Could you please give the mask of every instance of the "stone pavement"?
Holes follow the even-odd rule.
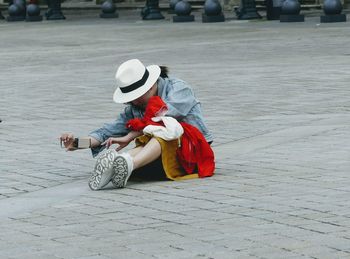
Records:
[[[96,18],[98,13],[79,15],[67,14],[67,20],[35,23],[7,23],[0,20],[0,63],[1,67],[0,142],[0,258],[74,258],[78,259],[135,258],[350,258],[350,144],[350,114],[349,23],[318,24],[318,16],[306,17],[306,23],[282,24],[277,21],[242,21],[232,20],[217,24],[201,24],[199,12],[194,23],[174,24],[169,21],[170,16],[164,21],[140,21],[137,11],[121,11],[119,20],[105,20]],[[148,64],[155,63],[169,66],[173,75],[191,82],[207,116],[207,121],[215,136],[214,146],[217,163],[216,175],[211,178],[178,182],[158,181],[131,181],[125,189],[110,189],[95,192],[88,190],[87,181],[94,162],[88,150],[68,153],[59,147],[58,136],[66,130],[81,136],[115,117],[122,106],[113,103],[111,97],[114,90],[114,73],[119,63],[136,56]]]

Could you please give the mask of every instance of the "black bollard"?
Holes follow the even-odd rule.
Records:
[[[0,9],[0,20],[2,19],[6,19],[5,18],[2,14]]]
[[[52,4],[50,0],[46,0],[46,1],[48,8],[45,13],[45,15],[44,13],[46,20],[51,14],[52,16]]]
[[[304,15],[301,15],[300,13],[301,7],[299,2],[297,1],[299,0],[285,0],[282,5],[281,9],[280,22],[304,22]]]
[[[26,17],[26,2],[23,0],[14,0],[10,6],[8,8],[8,12],[9,16],[6,18],[8,22],[20,21],[24,21]]]
[[[177,3],[181,1],[182,0],[170,0],[169,3],[169,9],[168,13],[171,14],[175,14],[175,7]]]
[[[45,15],[47,20],[61,20],[66,19],[61,10],[61,0],[47,0],[48,5],[48,9]]]
[[[146,0],[146,4],[144,8],[142,9],[141,14],[143,20],[155,20],[164,19],[164,17],[161,13],[159,7],[159,0]]]
[[[218,0],[206,0],[204,6],[204,12],[202,15],[202,22],[205,23],[220,22],[224,22],[225,20],[225,18],[222,12],[222,8]]]
[[[267,20],[279,20],[280,18],[281,10],[282,0],[266,0],[266,16]]]
[[[102,4],[101,8],[102,12],[100,15],[100,18],[118,18],[118,13],[116,13],[116,6],[112,0],[107,0]]]
[[[40,8],[38,4],[37,5],[34,1],[30,1],[32,2],[27,6],[27,12],[26,21],[31,22],[38,21],[42,21],[43,19],[42,15],[40,15]]]
[[[26,18],[22,15],[21,14],[21,10],[20,6],[13,4],[8,7],[8,14],[9,16],[5,19],[9,22],[18,21],[22,21]]]
[[[323,6],[323,10],[325,14],[325,15],[320,17],[320,22],[323,23],[342,22],[346,22],[346,16],[345,14],[341,14],[343,7],[340,1],[341,0],[325,0]]]
[[[194,15],[190,15],[192,8],[190,4],[187,0],[182,0],[175,5],[175,10],[176,16],[173,16],[173,22],[191,22],[195,20]]]
[[[237,18],[237,19],[241,20],[260,19],[262,18],[260,14],[257,12],[255,0],[241,0],[239,8],[234,10],[236,14]]]

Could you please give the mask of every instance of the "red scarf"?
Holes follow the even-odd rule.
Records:
[[[212,176],[215,170],[214,153],[201,132],[196,127],[184,122],[179,122],[185,131],[181,138],[181,146],[176,151],[179,162],[184,169],[186,173],[191,174],[198,172],[199,178]],[[151,97],[145,110],[144,117],[140,119],[138,118],[129,120],[125,126],[131,130],[140,131],[148,125],[157,125],[164,126],[163,122],[156,122],[152,121],[152,118],[157,116],[164,111],[167,107],[163,100],[158,96]]]

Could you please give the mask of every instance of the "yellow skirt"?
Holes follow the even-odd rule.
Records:
[[[160,138],[146,135],[144,135],[139,137],[135,139],[136,146],[144,146],[149,142],[151,138],[155,138],[159,142],[161,146],[161,159],[164,171],[167,178],[173,180],[178,180],[191,179],[198,178],[198,174],[187,174],[183,169],[177,159],[176,152],[178,145],[178,140],[166,141]]]

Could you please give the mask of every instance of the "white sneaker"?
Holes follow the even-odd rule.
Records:
[[[90,189],[95,190],[99,190],[108,184],[113,176],[115,172],[114,165],[116,159],[117,159],[118,155],[117,151],[113,149],[109,149],[102,153],[101,153],[97,160],[92,174],[89,180],[89,185]]]
[[[133,170],[133,160],[130,154],[128,153],[124,153],[118,155],[114,162],[114,169],[115,173],[111,180],[113,184],[116,188],[124,188]]]

